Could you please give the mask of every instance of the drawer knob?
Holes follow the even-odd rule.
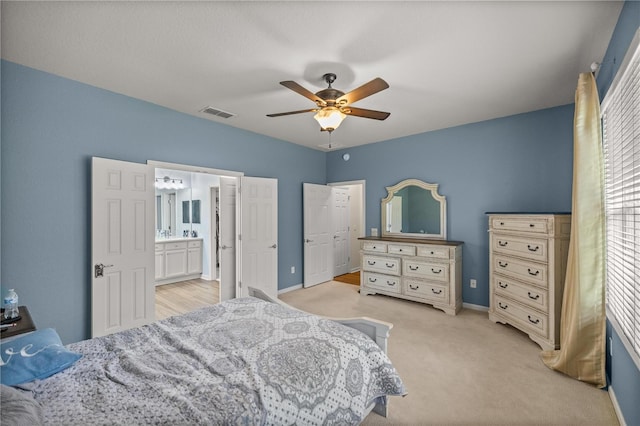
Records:
[[[540,320],[536,318],[534,320],[529,314],[528,316],[528,320],[532,323],[534,324],[538,324],[540,321]]]
[[[529,268],[527,269],[529,274],[533,276],[537,276],[538,275],[540,271],[538,270],[537,270],[534,272]]]
[[[529,245],[527,246],[529,251],[534,252],[538,251],[539,247],[540,246],[535,246],[533,249],[531,245]]]
[[[372,266],[376,264],[376,263],[377,262],[373,261],[368,260],[367,263]]]
[[[502,247],[506,247],[508,244],[508,242],[498,241],[498,244]]]
[[[504,222],[500,222],[500,225],[503,226],[504,226]]]
[[[532,293],[530,292],[528,292],[528,297],[533,300],[538,300],[540,296],[539,294],[532,295]]]
[[[417,271],[419,268],[419,266],[415,266],[415,267],[411,265],[409,265],[409,269],[413,271]]]
[[[498,284],[501,288],[506,289],[508,286],[508,284],[503,284],[502,282],[498,282]]]
[[[391,281],[387,281],[387,284],[390,286],[395,286],[396,283]]]
[[[442,290],[441,289],[437,291],[436,290],[432,288],[432,291],[433,293],[438,295],[442,293]]]
[[[416,285],[414,288],[414,286],[410,284],[409,286],[411,290],[415,290],[419,289],[419,286]]]
[[[508,307],[508,305],[504,304],[501,302],[498,303],[498,304],[501,309],[506,310]]]
[[[433,255],[434,255],[434,251],[431,251],[430,254]]]
[[[508,263],[506,262],[499,261],[498,263],[500,267],[504,268],[508,266]]]
[[[369,282],[374,283],[378,280],[377,279],[369,277]]]
[[[437,271],[433,268],[431,268],[432,273],[437,274],[441,273],[442,271],[442,269],[441,269]]]
[[[396,266],[395,265],[394,263],[389,264],[391,263],[386,263],[386,265],[388,268],[392,268]]]

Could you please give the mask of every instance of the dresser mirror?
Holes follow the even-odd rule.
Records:
[[[446,239],[446,198],[438,193],[438,184],[431,184],[415,179],[408,179],[386,188],[388,193],[381,203],[382,236],[442,239]]]

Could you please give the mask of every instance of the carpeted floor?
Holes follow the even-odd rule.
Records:
[[[548,369],[539,358],[540,348],[525,335],[512,327],[490,322],[486,312],[464,309],[456,316],[450,316],[427,305],[383,296],[361,296],[355,286],[332,281],[306,289],[301,289],[282,294],[280,298],[291,305],[316,314],[338,317],[367,316],[394,323],[389,342],[389,355],[403,379],[408,392],[406,397],[391,397],[389,418],[384,418],[372,412],[363,424],[425,425],[619,425],[607,392]]]

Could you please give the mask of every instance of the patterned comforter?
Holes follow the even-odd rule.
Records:
[[[406,394],[401,379],[387,357],[373,341],[360,332],[326,319],[254,298],[242,298],[225,302],[187,314],[170,318],[142,327],[69,345],[69,349],[84,354],[82,358],[69,369],[37,383],[34,396],[42,405],[46,424],[173,424],[244,424],[357,424],[362,420],[368,406],[375,400]]]

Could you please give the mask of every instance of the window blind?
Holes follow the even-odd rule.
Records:
[[[609,315],[614,317],[613,321],[621,338],[626,339],[625,346],[632,348],[637,363],[640,358],[640,53],[640,30],[636,35],[622,64],[601,106],[603,134],[603,146],[605,171],[606,257],[606,302]]]

